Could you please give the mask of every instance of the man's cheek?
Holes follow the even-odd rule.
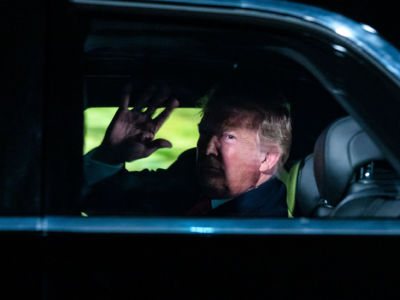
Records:
[[[235,145],[231,145],[227,144],[228,145],[223,145],[221,148],[221,152],[223,159],[223,160],[226,165],[230,165],[233,161],[237,160],[240,154],[240,148]]]

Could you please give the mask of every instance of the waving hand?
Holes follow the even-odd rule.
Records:
[[[163,139],[158,139],[154,140],[154,136],[166,120],[170,114],[179,104],[178,100],[169,96],[168,88],[164,87],[158,90],[154,87],[151,87],[137,97],[133,103],[134,109],[129,109],[131,98],[131,92],[126,92],[122,97],[121,106],[120,106],[107,129],[104,139],[94,158],[107,163],[115,164],[132,161],[138,159],[147,157],[160,148],[172,147],[171,143],[167,140]],[[157,117],[153,118],[154,113],[157,108],[165,105],[165,108]],[[147,107],[145,111],[142,110]]]

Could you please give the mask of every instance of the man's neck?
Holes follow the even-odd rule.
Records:
[[[260,177],[255,186],[255,188],[256,188],[262,184],[266,182],[274,176],[270,174],[264,174],[262,173]]]

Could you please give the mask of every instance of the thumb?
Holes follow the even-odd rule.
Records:
[[[147,154],[149,155],[159,149],[164,148],[171,148],[172,146],[171,142],[165,139],[158,139],[151,141],[148,145],[148,152]]]

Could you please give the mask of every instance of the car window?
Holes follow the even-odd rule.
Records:
[[[276,52],[275,45],[285,44],[276,33],[262,34],[264,40],[260,42],[259,35],[242,32],[238,35],[248,44],[237,43],[238,31],[217,31],[196,26],[183,28],[176,24],[152,24],[129,22],[115,22],[100,19],[92,22],[91,29],[84,42],[84,66],[85,102],[88,107],[85,111],[84,158],[85,172],[84,201],[88,206],[81,209],[87,215],[105,214],[162,215],[184,216],[192,211],[202,194],[207,194],[212,216],[284,217],[293,216],[293,195],[290,200],[286,190],[290,184],[286,173],[298,162],[313,151],[314,142],[326,125],[346,114],[327,89],[304,67],[294,60]],[[271,112],[277,113],[278,119],[293,115],[293,144],[290,131],[280,133],[286,140],[271,142],[269,135],[261,136],[266,147],[280,149],[276,161],[262,174],[254,159],[259,155],[254,152],[256,140],[260,138],[258,117]],[[168,112],[170,97],[176,97],[180,107],[173,111],[165,123],[145,131],[158,119],[157,114],[149,118],[147,112],[155,102]],[[125,117],[134,125],[119,145],[111,143],[117,136],[114,131],[127,124]],[[271,193],[274,200],[257,203],[245,198],[258,198],[257,192],[263,189],[262,199]],[[124,152],[141,147],[151,152],[131,158]],[[149,144],[164,138],[173,145],[159,147]],[[157,135],[143,143],[141,137],[156,131]],[[321,109],[322,114],[309,119],[313,112]],[[168,89],[168,95],[160,96],[163,88]],[[106,107],[120,105],[119,110]],[[116,124],[110,122],[114,115]],[[206,167],[202,168],[202,156]],[[278,123],[269,126],[278,128]],[[124,96],[126,103],[120,104]],[[104,133],[109,125],[109,133]],[[123,160],[119,156],[127,155]]]
[[[168,149],[161,149],[149,157],[125,164],[127,171],[139,171],[144,169],[155,170],[159,168],[166,169],[186,150],[196,147],[198,136],[198,126],[201,116],[201,110],[198,108],[178,108],[173,112],[154,138],[163,138],[167,139],[172,143],[173,147]],[[104,136],[105,132],[115,113],[118,108],[104,107],[90,108],[85,110],[84,115],[85,128],[84,143],[84,149],[83,154],[87,154],[91,150],[100,145]],[[162,109],[154,113],[158,115]]]
[[[190,207],[176,211],[173,207],[194,206],[205,194],[213,212],[240,207],[234,200],[258,190],[265,182],[277,182],[267,188],[280,197],[279,215],[259,214],[263,210],[258,207],[250,213],[230,215],[225,212],[215,216],[270,217],[326,217],[345,197],[352,179],[358,178],[359,169],[370,170],[375,158],[358,166],[347,175],[348,181],[342,191],[334,187],[321,195],[321,185],[318,174],[311,174],[312,198],[308,197],[304,208],[299,200],[306,188],[299,183],[306,170],[314,170],[319,161],[315,156],[316,143],[326,128],[350,114],[373,142],[388,138],[392,130],[383,130],[377,120],[382,119],[382,110],[373,110],[378,96],[393,102],[397,90],[387,75],[359,53],[358,49],[333,35],[319,36],[296,30],[296,26],[281,27],[274,23],[266,27],[254,26],[251,31],[229,22],[223,28],[212,22],[205,26],[195,21],[183,24],[181,19],[129,19],[95,14],[81,17],[85,30],[77,43],[77,51],[80,63],[80,85],[76,95],[81,97],[84,109],[81,136],[84,143],[81,164],[83,170],[79,200],[75,201],[74,214],[96,215],[185,216]],[[256,157],[250,144],[259,143],[259,132],[254,141],[246,134],[253,130],[257,119],[253,113],[260,103],[268,106],[269,111],[283,111],[291,116],[291,131],[290,151],[283,153],[283,146],[268,136],[268,158],[277,153],[269,179],[261,182],[254,179],[258,171],[250,172]],[[128,126],[120,144],[113,143],[121,137],[111,134],[124,118],[139,120],[133,129]],[[382,143],[382,154],[377,159],[390,160],[390,172],[397,176],[392,164],[397,159],[389,154],[390,144]],[[204,161],[207,176],[198,175],[202,155],[208,159]],[[148,112],[161,106],[160,115],[149,118]],[[239,144],[240,155],[234,156],[230,146]],[[66,199],[53,205],[63,211]],[[207,177],[216,179],[213,183],[200,181]],[[223,175],[218,188],[214,185],[219,175]],[[335,166],[328,173],[333,174],[340,169]],[[136,153],[129,150],[140,148],[145,149]],[[337,195],[337,200],[330,200],[331,195]],[[377,112],[366,122],[372,111]],[[152,123],[141,122],[145,117]],[[190,113],[193,117],[183,118]],[[153,204],[160,209],[153,210]],[[237,129],[239,122],[243,128]]]

